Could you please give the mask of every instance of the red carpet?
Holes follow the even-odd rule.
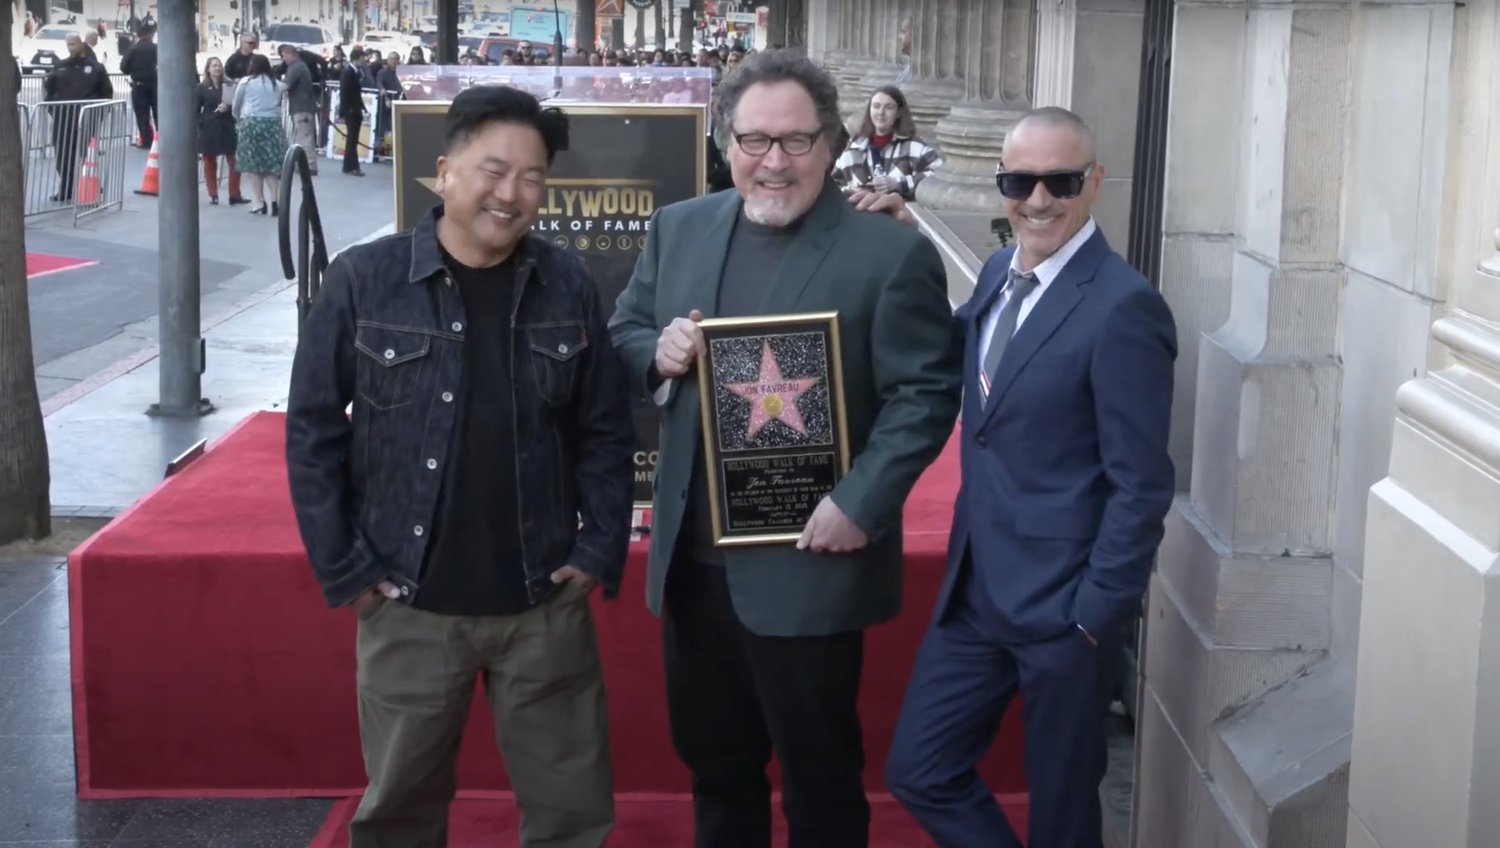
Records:
[[[684,848],[693,844],[691,802],[684,799],[667,800],[618,798],[616,804],[616,826],[608,842],[611,848]],[[459,799],[450,810],[450,848],[496,848],[518,844],[518,821],[516,809],[510,800]],[[887,795],[872,797],[871,848],[932,848],[933,844],[900,805]],[[309,848],[348,848],[347,828],[358,804],[355,798],[337,803]],[[1026,830],[1026,807],[1023,800],[1003,796],[1000,800],[1012,824],[1024,842]],[[773,816],[775,845],[779,848],[787,844],[780,812]]]
[[[165,482],[72,554],[69,568],[74,715],[79,787],[81,797],[216,796],[330,796],[358,794],[365,782],[359,747],[355,695],[352,613],[326,609],[305,559],[290,506],[283,455],[283,416],[261,412],[241,423],[186,469]],[[621,596],[614,602],[594,601],[609,695],[617,791],[684,793],[689,785],[670,743],[663,690],[659,623],[644,606],[645,543],[634,543]],[[895,717],[942,576],[956,472],[956,449],[952,444],[918,486],[906,509],[907,591],[901,617],[868,633],[862,704],[867,746],[867,787],[878,792]],[[508,790],[481,693],[467,729],[460,761],[462,790]],[[1024,793],[1018,710],[1012,710],[982,771],[996,793]]]
[[[39,254],[26,253],[26,270],[28,279],[47,275],[82,267],[97,265],[98,261]]]

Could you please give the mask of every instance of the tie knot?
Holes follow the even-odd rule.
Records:
[[[1023,299],[1028,296],[1038,283],[1038,279],[1035,273],[1021,273],[1012,268],[1009,273],[1008,288],[1015,299]]]

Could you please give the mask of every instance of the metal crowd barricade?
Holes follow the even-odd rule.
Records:
[[[75,223],[93,213],[123,205],[126,150],[131,141],[132,126],[127,105],[122,99],[107,101],[71,101],[38,103],[30,107],[23,140],[23,215],[29,216],[72,210]]]
[[[23,74],[21,80],[21,89],[18,95],[18,103],[32,107],[45,101],[44,74]],[[129,111],[130,86],[129,76],[113,72],[109,77],[115,100],[126,103]],[[133,118],[133,110],[129,116]]]
[[[91,104],[82,108],[79,124],[79,141],[75,146],[77,161],[75,170],[77,187],[74,196],[74,224],[89,216],[123,206],[127,165],[126,156],[134,136],[134,124],[124,101],[116,100]]]

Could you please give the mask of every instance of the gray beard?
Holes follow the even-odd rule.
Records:
[[[752,222],[764,226],[780,228],[787,227],[796,222],[807,210],[797,208],[789,201],[763,200],[757,201],[747,200],[744,205],[745,216]]]

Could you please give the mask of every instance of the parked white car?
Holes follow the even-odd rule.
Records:
[[[279,53],[281,45],[287,44],[326,58],[340,42],[330,29],[318,24],[299,22],[280,22],[267,25],[261,32],[261,45],[260,52],[265,52],[274,68],[279,68],[282,63]]]
[[[21,52],[16,56],[20,61],[23,73],[45,73],[50,71],[68,55],[66,40],[69,35],[77,35],[82,39],[90,30],[83,26],[71,24],[48,24],[38,29],[36,35],[29,39],[23,39]]]
[[[422,46],[421,38],[396,31],[370,30],[356,43],[368,50],[374,49],[384,54],[393,50],[399,52],[403,59],[409,55],[412,48]]]

